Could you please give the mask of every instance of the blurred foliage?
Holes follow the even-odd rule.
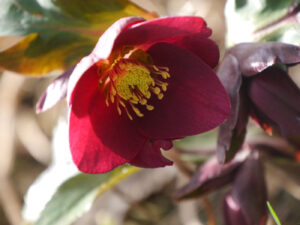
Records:
[[[299,0],[261,0],[257,1],[249,0],[228,0],[226,6],[225,12],[227,28],[227,34],[226,38],[227,46],[232,46],[241,42],[258,41],[280,41],[292,44],[300,44],[300,25],[297,18],[300,10]]]
[[[216,135],[217,129],[197,135],[186,137],[177,141],[174,142],[174,146],[179,149],[192,150],[202,149],[209,150],[213,149],[215,147],[216,139]]]
[[[0,18],[0,36],[6,36],[25,35],[24,39],[12,47],[0,53],[0,67],[23,74],[38,76],[57,70],[63,70],[77,63],[80,59],[91,51],[101,34],[115,21],[120,18],[130,16],[140,16],[147,19],[152,18],[154,15],[145,11],[127,0],[99,0],[101,1],[88,0],[84,1],[78,0],[70,2],[65,0],[58,0],[54,1],[48,0],[43,1],[33,0],[3,0],[1,3]]]
[[[176,214],[176,207],[171,197],[170,192],[171,194],[174,189],[170,186],[175,184],[172,184],[160,191],[160,193],[155,193],[146,199],[142,202],[134,204],[129,211],[126,217],[126,221],[123,225],[138,225],[142,224],[153,225],[166,225],[170,224],[175,225],[179,225],[181,222],[173,215]]]
[[[73,222],[87,210],[89,209],[96,198],[100,196],[103,192],[112,187],[122,180],[139,170],[139,168],[128,166],[121,166],[111,172],[103,174],[80,174],[68,180],[62,184],[52,198],[47,204],[41,215],[40,219],[37,221],[36,225],[67,225]]]

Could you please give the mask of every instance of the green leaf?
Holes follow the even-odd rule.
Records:
[[[45,0],[41,1],[35,0],[2,0],[0,12],[0,36],[12,36],[19,35],[24,36],[23,40],[11,48],[0,53],[0,67],[9,70],[25,74],[39,76],[55,70],[63,70],[74,64],[91,51],[101,34],[114,22],[122,17],[133,16],[140,16],[146,19],[154,18],[154,14],[149,13],[127,0],[72,0],[72,2],[65,0]]]
[[[73,222],[86,211],[90,208],[95,199],[99,197],[103,192],[111,188],[119,182],[134,173],[140,170],[139,168],[131,166],[123,166],[116,169],[111,172],[104,174],[80,174],[75,176],[64,183],[59,187],[57,191],[54,195],[52,199],[48,202],[45,208],[42,212],[40,217],[36,224],[37,225],[67,225]]]
[[[267,201],[267,205],[270,212],[273,218],[277,225],[281,225],[281,224],[278,217],[272,207],[270,203]]]
[[[227,35],[226,40],[228,47],[232,46],[238,43],[244,42],[261,41],[279,41],[294,44],[300,44],[300,25],[297,18],[300,10],[299,0],[260,0],[256,1],[250,0],[228,0],[226,4],[225,12],[227,27]]]

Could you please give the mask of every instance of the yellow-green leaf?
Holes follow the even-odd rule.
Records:
[[[9,70],[24,74],[35,76],[40,76],[55,70],[63,70],[73,65],[90,52],[101,34],[114,22],[120,18],[130,16],[140,16],[146,19],[155,18],[154,14],[149,13],[127,0],[74,0],[70,1],[66,0],[45,0],[41,1],[35,0],[2,0],[0,14],[0,36],[6,36],[17,35],[24,36],[24,39],[12,47],[0,53],[0,68]]]

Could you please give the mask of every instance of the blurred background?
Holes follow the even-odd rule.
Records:
[[[20,76],[14,73],[1,70],[0,80],[0,225],[12,225],[29,224],[37,218],[42,206],[47,200],[47,195],[52,193],[63,179],[76,173],[76,170],[71,163],[67,145],[66,102],[62,101],[53,108],[41,114],[35,114],[35,105],[42,93],[55,76],[49,76],[37,79]],[[175,203],[172,199],[172,192],[178,187],[186,182],[188,178],[182,171],[174,167],[169,167],[164,169],[144,170],[134,175],[101,197],[94,205],[91,211],[78,220],[75,224],[88,224],[111,225],[115,224],[136,225],[141,224],[152,225],[180,225],[223,224],[221,217],[221,202],[226,189],[209,195],[205,198]],[[224,35],[226,30],[225,25],[224,10],[225,0],[134,0],[135,3],[162,16],[183,15],[195,15],[203,17],[213,31],[212,39],[216,40],[221,52],[221,59],[224,54]],[[286,177],[272,166],[266,165],[266,171],[269,196],[284,225],[291,225],[300,224],[300,191],[299,184]],[[20,37],[0,37],[0,50],[6,49],[19,41]],[[35,181],[35,185],[24,201],[26,193]],[[294,78],[300,80],[297,76],[299,69],[293,69]],[[201,141],[195,141],[193,148],[198,145],[202,145]],[[215,143],[215,137],[211,137],[209,145]],[[267,225],[275,224],[270,218]],[[45,172],[54,175],[45,177]],[[61,162],[57,155],[65,159]],[[62,165],[58,168],[54,165]],[[211,136],[216,134],[212,132]],[[23,208],[26,202],[26,208]]]

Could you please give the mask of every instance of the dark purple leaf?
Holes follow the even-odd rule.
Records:
[[[248,92],[247,87],[252,79],[261,79],[260,76],[265,73],[264,69],[276,68],[272,65],[279,63],[290,65],[300,62],[300,47],[292,45],[276,42],[267,42],[263,43],[245,43],[239,44],[229,50],[226,55],[217,73],[228,93],[231,101],[231,113],[230,117],[224,124],[220,126],[217,149],[218,160],[222,163],[230,161],[235,154],[239,149],[243,143],[250,109],[263,128],[268,131],[269,126],[278,127],[291,142],[300,148],[300,133],[299,131],[300,117],[298,108],[299,104],[294,102],[299,101],[299,90],[296,91],[295,85],[292,85],[292,81],[286,82],[286,87],[279,87],[277,91],[273,89],[276,93],[276,97],[274,96],[273,101],[276,98],[286,100],[287,104],[281,104],[279,100],[275,105],[269,102],[271,95],[267,98],[263,99],[260,94],[267,91],[260,89],[260,92],[256,91],[252,92],[256,99],[269,114],[271,110],[279,112],[274,112],[273,115],[283,116],[274,120],[274,118],[262,110],[252,106],[248,96]],[[288,113],[292,117],[288,120],[284,120]],[[290,91],[285,90],[286,88],[287,86],[292,87]],[[276,110],[282,108],[278,105],[285,105],[282,110]],[[274,83],[271,77],[268,82]],[[286,80],[290,80],[286,74]],[[283,93],[278,90],[284,90],[284,93]],[[282,98],[277,97],[282,94]],[[293,102],[292,106],[288,102]],[[294,125],[289,121],[293,121]]]
[[[277,158],[286,159],[290,160],[295,161],[296,159],[295,155],[296,151],[294,147],[284,139],[280,137],[268,136],[260,136],[253,140],[249,143],[250,142],[246,143],[250,146],[250,148],[261,152],[264,153],[264,157],[271,158]]]
[[[261,225],[265,224],[267,212],[266,208],[266,204],[267,198],[265,181],[264,176],[264,170],[259,157],[259,153],[256,151],[252,151],[251,154],[240,168],[236,177],[234,181],[233,186],[231,192],[229,196],[232,196],[232,200],[236,205],[240,207],[241,214],[246,222],[242,224],[249,225]],[[231,210],[227,208],[227,214],[231,214]],[[228,223],[231,224],[239,224],[237,223]]]
[[[228,94],[230,98],[231,104],[231,114],[228,120],[220,126],[218,137],[217,152],[218,160],[222,163],[230,161],[232,159],[243,143],[244,138],[246,131],[245,127],[246,127],[248,119],[248,112],[247,101],[246,97],[241,88],[242,82],[242,78],[237,59],[231,54],[227,54],[224,59],[217,73]]]
[[[295,83],[291,80],[286,72],[277,67],[271,67],[249,80],[248,91],[248,95],[253,103],[252,112],[253,115],[263,128],[267,129],[270,127],[280,130],[281,135],[291,140],[300,144],[299,137],[300,139],[300,90]]]
[[[217,159],[215,156],[208,161],[200,168],[198,170],[188,183],[177,191],[173,197],[177,200],[181,200],[185,198],[189,198],[203,195],[222,187],[229,183],[233,181],[235,175],[239,168],[243,163],[246,158],[249,154],[249,150],[244,150],[237,154],[233,160],[227,164],[219,164]]]
[[[286,65],[298,63],[300,62],[300,47],[293,45],[277,42],[261,42],[259,43],[245,43],[239,44],[235,46],[229,50],[230,54],[234,55],[238,61],[239,66],[241,73],[245,76],[251,76],[256,74],[273,65],[276,63],[288,64]]]
[[[223,201],[223,205],[222,205],[224,221],[225,225],[250,225],[246,220],[246,219],[242,212],[240,207],[235,201],[232,197],[231,193],[228,193],[225,197]]]

